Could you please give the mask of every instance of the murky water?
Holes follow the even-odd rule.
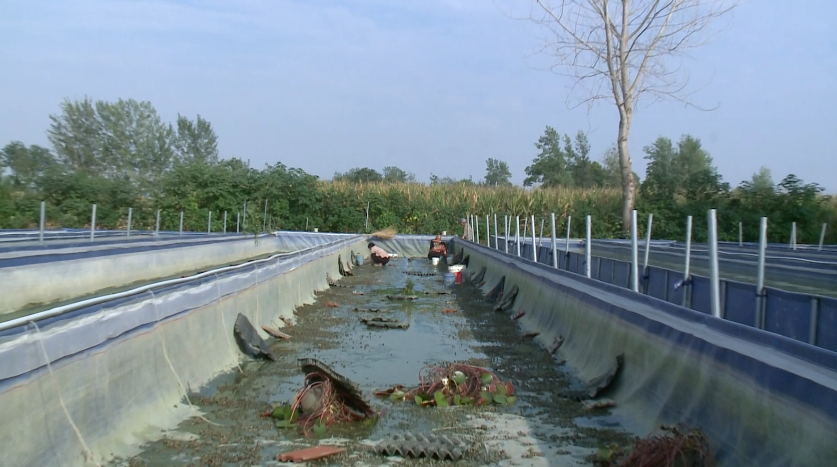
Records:
[[[348,287],[334,287],[320,294],[318,303],[297,309],[295,326],[282,329],[293,337],[290,341],[270,341],[280,358],[278,362],[243,361],[241,369],[221,376],[190,398],[212,424],[196,417],[183,422],[176,432],[165,433],[165,438],[143,447],[143,452],[131,459],[115,461],[113,465],[147,466],[236,465],[278,465],[277,454],[320,444],[342,444],[347,452],[314,462],[318,465],[398,465],[453,464],[429,459],[386,458],[370,451],[368,447],[377,440],[397,434],[412,433],[456,435],[474,442],[473,446],[456,465],[592,465],[591,458],[603,444],[630,444],[630,437],[604,409],[586,410],[581,403],[562,398],[557,393],[573,383],[571,373],[562,369],[561,358],[522,336],[518,326],[506,313],[498,313],[469,282],[450,288],[444,286],[441,265],[436,276],[408,276],[405,271],[434,272],[427,260],[396,259],[386,267],[360,266],[338,283]],[[259,417],[271,404],[288,403],[302,386],[304,377],[297,365],[297,358],[315,357],[358,384],[383,416],[376,424],[353,423],[329,428],[325,436],[301,436],[296,430],[275,428],[273,419]],[[419,372],[425,365],[461,361],[488,368],[504,380],[513,381],[518,398],[513,406],[428,408],[372,397],[372,391],[400,384],[416,386]],[[411,324],[407,330],[367,328],[358,318],[383,314]],[[410,279],[419,298],[413,301],[391,301],[384,295],[400,292]],[[382,313],[366,313],[355,309],[385,309]],[[326,301],[338,302],[338,308],[325,308]],[[442,314],[443,308],[456,308],[458,313]]]

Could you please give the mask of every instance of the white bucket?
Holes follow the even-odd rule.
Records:
[[[440,260],[440,258],[438,257],[434,257],[432,258],[431,259],[432,265],[436,266],[437,265],[439,264]]]

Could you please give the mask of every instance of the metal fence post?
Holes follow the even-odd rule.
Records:
[[[243,214],[242,225],[242,229],[246,231],[246,207],[247,203],[246,200],[243,204]]]
[[[554,213],[551,213],[551,234],[552,240],[551,244],[552,256],[552,264],[554,268],[558,269],[557,245],[555,215]]]
[[[210,210],[208,214],[208,222],[207,233],[210,234],[211,234],[211,227],[212,211]]]
[[[499,234],[498,236],[499,231],[498,228],[497,215],[495,212],[494,217],[494,228],[495,236],[494,249],[499,250]]]
[[[823,222],[822,226],[820,238],[818,247],[818,251],[822,251],[824,243],[827,226],[827,224]]]
[[[692,216],[687,216],[686,237],[685,262],[683,280],[682,284],[683,290],[683,301],[682,305],[687,308],[691,308],[691,302],[690,298],[691,286],[689,282],[690,278],[690,256],[691,252],[692,226],[693,220]]]
[[[97,205],[93,203],[92,207],[91,222],[90,239],[91,243],[94,240],[96,227],[96,211]]]
[[[475,243],[479,244],[479,216],[475,214],[473,217],[474,219],[474,232],[475,240],[474,238]]]
[[[789,246],[794,250],[796,250],[797,244],[797,233],[796,222],[793,222],[792,225],[791,239],[790,244]]]
[[[631,289],[635,292],[639,292],[638,267],[638,250],[637,227],[637,211],[632,209],[631,220]]]
[[[720,282],[718,264],[717,222],[716,209],[710,209],[708,213],[708,233],[710,272],[710,302],[712,315],[718,318],[722,318],[720,303]]]
[[[520,235],[519,222],[520,216],[516,216],[515,234],[516,254],[519,258],[521,254],[520,241]]]
[[[508,254],[509,228],[509,216],[505,215],[504,216],[504,220],[505,224],[504,229],[504,252]]]
[[[570,253],[569,248],[570,242],[570,238],[571,222],[572,216],[568,216],[567,223],[566,243],[565,248],[565,255],[568,261]],[[567,260],[567,269],[569,269],[569,264]]]
[[[586,277],[590,278],[591,276],[591,216],[587,214],[586,219],[586,232],[585,255],[585,273]]]
[[[39,235],[39,243],[42,244],[44,243],[45,225],[45,203],[43,200],[40,204],[40,212]]]
[[[542,246],[543,236],[543,232],[545,221],[545,219],[542,219],[538,240],[538,247]]]
[[[743,247],[743,222],[739,222],[739,247]]]
[[[236,233],[239,233],[240,231],[240,226],[241,214],[239,211],[237,214]]]
[[[156,213],[155,233],[154,236],[159,236],[160,224],[160,218],[161,210],[158,209]]]
[[[536,242],[535,225],[535,218],[533,214],[531,217],[533,230],[532,231],[532,237],[533,241],[532,250],[532,258],[534,262],[537,262],[537,246]]]
[[[764,329],[765,323],[766,297],[764,290],[765,269],[767,240],[767,229],[768,217],[761,217],[760,222],[758,264],[756,292],[756,321],[755,326],[760,329]]]
[[[486,214],[486,246],[490,248],[490,216]]]
[[[649,273],[648,269],[649,265],[650,250],[651,242],[653,215],[652,213],[649,213],[645,246],[643,268],[643,273],[644,283],[643,285],[644,293],[647,293],[647,290]]]
[[[129,208],[128,213],[127,229],[126,236],[130,238],[131,233],[132,215],[132,208]]]
[[[224,213],[223,222],[223,233],[226,234],[227,230],[227,212],[225,209]]]
[[[263,232],[266,231],[267,221],[267,215],[268,199],[265,199],[265,203],[263,219]]]
[[[179,231],[179,235],[182,236],[183,232],[184,215],[184,211],[181,210],[180,212]]]
[[[524,219],[524,227],[523,231],[522,238],[525,244],[525,240],[528,232],[528,224],[529,218],[527,215]]]

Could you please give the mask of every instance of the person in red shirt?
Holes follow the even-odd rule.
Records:
[[[374,265],[379,265],[383,266],[387,264],[390,259],[390,255],[385,251],[381,248],[370,242],[367,247],[370,249],[371,259]]]

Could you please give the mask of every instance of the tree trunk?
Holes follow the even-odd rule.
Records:
[[[617,144],[621,170],[622,182],[622,228],[624,233],[629,233],[631,225],[632,211],[634,209],[635,189],[635,181],[633,176],[632,163],[629,153],[628,140],[631,119],[630,110],[624,111],[620,110],[620,117],[618,135],[618,144]]]

